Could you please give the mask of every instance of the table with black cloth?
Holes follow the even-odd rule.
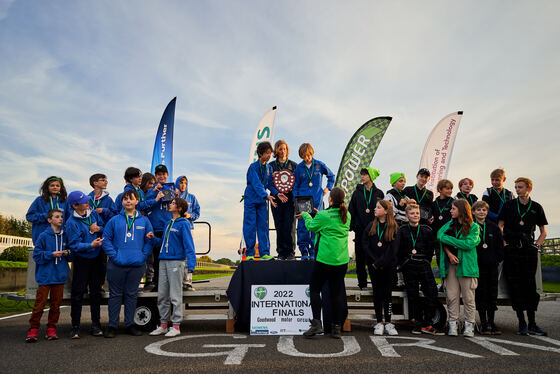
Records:
[[[236,314],[236,318],[235,327],[237,331],[245,331],[249,330],[251,310],[250,304],[251,300],[251,285],[281,285],[304,284],[309,285],[314,264],[314,261],[305,261],[289,260],[287,261],[242,261],[233,275],[226,292],[230,303]],[[326,283],[322,291],[323,325],[326,332],[330,332],[331,320],[330,294],[328,288],[328,283]],[[344,296],[346,301],[346,293]]]

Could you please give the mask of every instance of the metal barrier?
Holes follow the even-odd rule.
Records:
[[[541,247],[541,252],[542,254],[551,255],[560,255],[560,238],[549,238],[551,239],[546,239]]]
[[[6,235],[0,235],[0,253],[5,249],[14,246],[18,246],[33,247],[32,239],[30,238]]]
[[[197,252],[196,254],[197,256],[209,254],[211,250],[211,238],[212,228],[209,222],[203,221],[195,221],[194,224],[196,225],[200,225],[200,224],[209,226],[208,227],[209,232],[208,235],[208,248],[207,252],[203,252],[201,253]]]

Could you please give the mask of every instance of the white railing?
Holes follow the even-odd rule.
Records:
[[[9,247],[16,246],[22,246],[33,247],[32,239],[30,238],[21,237],[6,235],[0,235],[0,253],[5,249]]]
[[[212,263],[204,262],[200,262],[198,260],[195,268],[205,268],[224,269],[230,269],[230,266],[221,264]]]

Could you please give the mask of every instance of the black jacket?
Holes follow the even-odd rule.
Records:
[[[370,222],[362,234],[362,241],[363,249],[366,255],[366,264],[373,264],[378,268],[390,268],[396,266],[396,256],[398,247],[397,236],[395,233],[395,240],[388,242],[383,238],[381,247],[378,246],[380,239],[377,232],[374,236],[369,236],[369,232],[373,223],[374,222]],[[385,231],[382,236],[385,237]]]
[[[355,232],[360,233],[365,229],[367,225],[373,221],[374,217],[374,211],[377,201],[384,199],[384,193],[373,184],[370,191],[365,191],[365,198],[364,193],[365,188],[363,184],[358,184],[352,196],[348,209],[351,215],[351,219],[350,230]],[[368,200],[371,192],[371,199],[369,204],[367,204],[367,198]],[[367,208],[369,208],[369,213],[365,213]]]

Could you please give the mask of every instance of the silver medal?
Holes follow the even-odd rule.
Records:
[[[416,249],[412,249],[412,254],[416,254],[417,253]]]
[[[366,208],[365,212],[368,213],[370,213],[370,209],[368,208]]]
[[[129,239],[132,235],[129,231],[126,235]]]
[[[487,247],[488,249],[488,246],[485,242],[482,247],[486,249]]]
[[[439,220],[443,220],[443,216],[441,215],[437,218],[439,218]]]
[[[523,226],[524,225],[524,221],[521,220],[519,223],[520,226]]]

